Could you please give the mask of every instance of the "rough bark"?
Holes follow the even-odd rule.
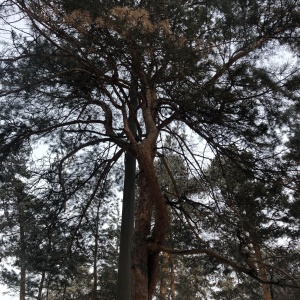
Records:
[[[137,206],[135,227],[134,236],[134,246],[132,259],[133,261],[132,267],[133,285],[133,299],[137,300],[144,299],[151,299],[153,293],[156,285],[158,274],[159,252],[158,247],[164,243],[168,224],[168,218],[167,207],[157,179],[153,163],[153,157],[152,148],[142,146],[138,150],[138,160],[140,171],[140,194],[138,200]]]
[[[268,280],[268,278],[265,266],[262,262],[262,257],[260,248],[258,245],[254,245],[255,256],[256,258],[258,268],[259,276],[262,280],[267,282]],[[271,291],[270,286],[269,284],[262,284],[263,295],[263,299],[266,300],[273,300]]]
[[[156,126],[156,106],[157,102],[155,88],[147,85],[143,79],[142,92],[144,96],[144,101],[142,105],[142,112],[146,133],[146,137],[143,141],[139,142],[132,141],[132,151],[136,156],[139,167],[139,179],[140,187],[135,216],[135,224],[133,240],[132,263],[132,299],[139,300],[150,300],[155,289],[158,275],[159,251],[160,245],[164,244],[168,225],[168,215],[167,208],[156,174],[153,161],[156,153],[156,145],[158,134],[158,130]],[[124,131],[127,132],[129,128],[124,127]]]

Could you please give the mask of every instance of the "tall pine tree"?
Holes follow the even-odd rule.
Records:
[[[298,287],[297,277],[266,280],[261,274],[255,274],[249,265],[212,250],[209,242],[205,245],[193,243],[194,249],[166,249],[164,246],[169,226],[168,205],[160,186],[154,162],[166,131],[180,143],[180,154],[186,162],[190,175],[198,179],[203,186],[211,184],[204,172],[207,160],[192,143],[197,141],[217,157],[224,157],[259,182],[266,180],[276,182],[281,178],[288,188],[293,188],[285,178],[296,178],[296,171],[281,160],[283,146],[280,137],[287,119],[284,114],[297,93],[291,92],[290,85],[296,83],[300,72],[290,64],[275,66],[276,53],[284,49],[298,56],[299,9],[296,1],[183,1],[169,0],[157,2],[151,1],[84,1],[79,4],[75,1],[8,1],[4,5],[27,23],[29,28],[23,36],[12,30],[11,41],[2,49],[1,74],[4,79],[1,85],[1,152],[4,158],[12,151],[17,151],[26,139],[34,143],[40,139],[47,141],[52,152],[49,163],[40,168],[39,179],[51,183],[50,193],[57,207],[51,211],[56,217],[71,208],[74,216],[68,225],[77,233],[106,179],[123,153],[130,154],[137,162],[139,170],[139,194],[136,205],[132,255],[132,296],[128,295],[123,299],[151,299],[157,283],[160,250],[178,253],[204,253],[263,283]],[[201,215],[208,215],[210,221],[220,215],[219,208],[212,209],[186,196],[184,201],[198,207],[191,224],[197,225]],[[179,136],[173,126],[189,127],[192,138],[187,141]],[[208,221],[209,231],[217,231],[215,224]],[[277,260],[274,268],[281,268]],[[7,23],[12,19],[7,12]]]

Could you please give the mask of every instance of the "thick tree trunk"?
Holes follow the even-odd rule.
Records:
[[[132,289],[131,271],[132,261],[131,256],[132,252],[132,248],[135,212],[135,194],[136,158],[129,152],[125,152],[125,161],[124,166],[125,172],[124,181],[123,196],[122,219],[121,226],[120,247],[118,267],[117,297],[117,300],[132,300],[132,295],[131,291]],[[131,80],[132,84],[132,88],[130,91],[130,102],[131,110],[129,111],[128,128],[133,136],[135,136],[137,131],[135,121],[135,111],[137,104],[136,94],[138,90],[138,80],[134,75]]]
[[[137,156],[140,170],[140,193],[138,200],[136,214],[136,219],[133,239],[134,243],[132,259],[133,299],[138,300],[151,299],[153,293],[155,289],[158,275],[159,252],[158,247],[164,243],[168,226],[168,218],[167,207],[157,179],[154,167],[152,148],[147,145],[144,147],[139,147]]]

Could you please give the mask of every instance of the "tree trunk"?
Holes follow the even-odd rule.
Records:
[[[65,283],[63,292],[63,296],[62,300],[66,300],[66,296],[67,286]]]
[[[175,300],[175,278],[174,263],[174,259],[172,255],[171,255],[169,260],[170,260],[171,276],[171,300]]]
[[[260,278],[265,281],[269,281],[268,280],[266,269],[263,263],[262,262],[262,257],[260,248],[258,245],[254,245],[254,247],[255,255],[258,267],[259,275]],[[263,300],[272,300],[272,296],[270,286],[269,284],[264,284],[262,285],[263,295]]]
[[[123,197],[122,220],[121,229],[120,244],[120,248],[118,268],[117,298],[117,300],[131,300],[131,261],[132,243],[134,223],[135,189],[136,161],[136,159],[129,153],[125,153],[125,173],[124,184]]]
[[[99,226],[98,222],[99,218],[99,206],[101,205],[98,205],[97,217],[96,226],[96,232],[94,238],[95,239],[94,242],[93,265],[93,292],[92,290],[93,299],[97,300],[97,296],[98,278],[97,262],[98,254],[98,249],[99,231]]]
[[[132,249],[135,211],[135,188],[136,166],[136,158],[130,153],[126,151],[125,156],[124,170],[125,169],[123,196],[122,219],[121,225],[120,242],[120,247],[118,267],[117,296],[117,300],[132,300],[132,295],[131,291],[132,289],[131,271],[132,259],[131,260]],[[138,83],[137,79],[133,74],[132,81],[132,88],[130,91],[130,101],[131,109],[134,110],[137,106],[137,100],[135,95],[138,89]],[[129,129],[134,137],[137,131],[135,121],[134,111],[129,111],[128,123]]]
[[[20,259],[21,263],[20,278],[20,300],[25,300],[26,292],[26,265],[24,261],[25,251],[25,233],[23,223],[22,224],[23,219],[22,217],[22,221],[20,223],[20,238],[21,252]],[[22,213],[21,216],[23,216]]]
[[[41,281],[40,282],[39,287],[37,300],[42,300],[42,293],[44,285],[45,277],[45,271],[42,271]]]
[[[24,210],[24,206],[22,202],[24,201],[24,195],[22,189],[18,189],[22,187],[17,185],[16,190],[17,188],[17,192],[20,192],[20,198],[18,198],[18,214],[19,232],[19,236],[20,242],[19,240],[20,252],[19,258],[20,260],[20,272],[19,293],[19,299],[21,300],[25,300],[26,292],[26,264],[25,260],[26,256],[25,240],[26,220]]]
[[[140,146],[137,153],[140,172],[140,193],[138,199],[136,215],[136,219],[133,239],[134,243],[132,259],[133,299],[138,300],[150,300],[155,289],[158,273],[159,251],[158,246],[164,243],[168,226],[168,219],[167,206],[160,188],[154,168],[152,148],[147,145]]]
[[[163,260],[161,269],[161,273],[160,290],[160,294],[159,299],[162,300],[166,300],[167,298],[167,281],[168,269],[169,255],[167,252],[163,252]]]
[[[20,300],[25,300],[26,293],[25,286],[26,280],[25,282],[26,275],[26,271],[24,266],[22,265],[21,264],[20,280]]]

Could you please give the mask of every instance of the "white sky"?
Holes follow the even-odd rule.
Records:
[[[14,297],[7,295],[3,294],[6,292],[8,292],[8,290],[5,286],[1,285],[0,286],[0,299],[3,300],[17,300],[19,299],[19,295],[17,293]]]

